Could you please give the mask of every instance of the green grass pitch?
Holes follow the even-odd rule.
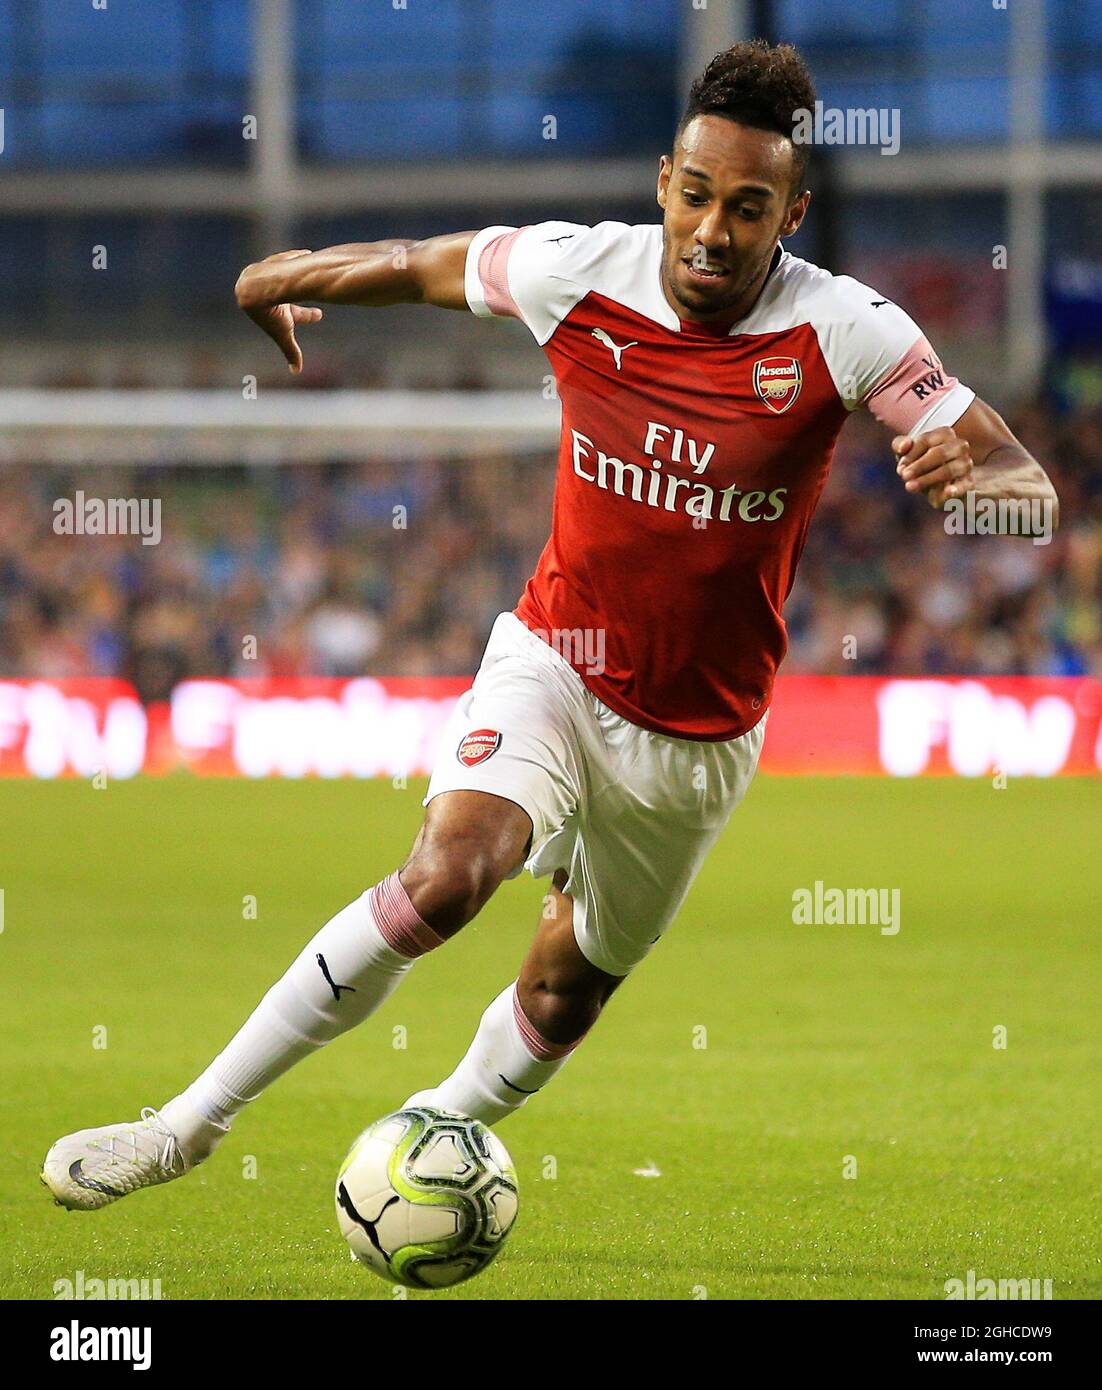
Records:
[[[484,1275],[453,1291],[410,1298],[883,1298],[940,1299],[948,1278],[1051,1278],[1056,1299],[1102,1293],[1097,1144],[1102,1084],[1098,939],[1102,893],[1102,789],[1096,781],[833,780],[760,779],[726,831],[672,930],[620,992],[559,1079],[500,1129],[521,1174],[521,1215],[503,1255]],[[140,1105],[164,1103],[211,1058],[298,949],[327,917],[403,860],[419,824],[422,784],[199,781],[183,777],[94,788],[89,783],[0,783],[2,1134],[0,1185],[0,1291],[5,1297],[50,1298],[59,1278],[159,1278],[163,1298],[392,1298],[392,1289],[352,1262],[336,1229],[331,1192],[339,1160],[364,1125],[453,1069],[489,999],[513,978],[537,918],[543,886],[527,878],[506,885],[459,939],[422,961],[377,1016],[292,1072],[246,1113],[210,1163],[178,1183],[135,1195],[99,1213],[64,1213],[36,1178],[48,1143],[72,1129],[136,1117]],[[892,938],[869,926],[794,926],[791,894],[819,879],[829,886],[899,888],[902,930]],[[242,918],[247,894],[257,897],[257,920]]]

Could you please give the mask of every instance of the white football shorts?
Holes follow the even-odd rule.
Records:
[[[533,832],[526,860],[507,876],[514,879],[525,868],[536,878],[564,869],[568,876],[563,891],[572,896],[574,934],[581,952],[593,965],[612,976],[625,976],[639,963],[675,918],[701,865],[753,779],[764,738],[765,718],[746,734],[726,742],[697,742],[660,735],[627,721],[596,698],[565,658],[509,611],[497,616],[472,688],[460,698],[448,724],[423,806],[445,791],[474,790],[495,794],[519,805],[531,817]]]

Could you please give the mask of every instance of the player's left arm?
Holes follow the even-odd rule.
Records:
[[[1051,506],[1054,528],[1058,521],[1058,496],[1043,467],[1016,438],[996,411],[977,396],[952,426],[942,426],[913,435],[898,435],[891,441],[899,475],[908,491],[925,494],[931,506],[941,509],[948,498],[960,498],[972,490],[980,497],[995,499],[1046,499]]]

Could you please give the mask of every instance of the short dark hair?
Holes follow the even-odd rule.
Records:
[[[753,128],[785,135],[791,140],[797,111],[813,111],[817,95],[809,69],[796,48],[788,44],[772,45],[760,38],[741,42],[716,55],[690,89],[687,105],[675,135],[679,136],[690,121],[700,115],[719,115]],[[799,190],[806,172],[810,148],[806,142],[793,143],[795,192]]]

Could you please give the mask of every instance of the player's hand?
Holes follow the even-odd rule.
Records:
[[[914,436],[898,436],[892,440],[892,449],[897,458],[897,472],[908,492],[925,492],[931,506],[941,509],[948,498],[964,496],[974,485],[970,442],[957,435],[951,427],[940,427]]]
[[[301,325],[318,322],[323,316],[323,310],[315,307],[305,307],[286,302],[270,303],[264,296],[265,268],[277,263],[312,254],[309,250],[298,249],[277,253],[245,269],[238,281],[236,289],[237,302],[243,310],[277,345],[288,363],[290,371],[294,374],[301,372],[303,363],[302,353],[296,338],[296,328]]]

